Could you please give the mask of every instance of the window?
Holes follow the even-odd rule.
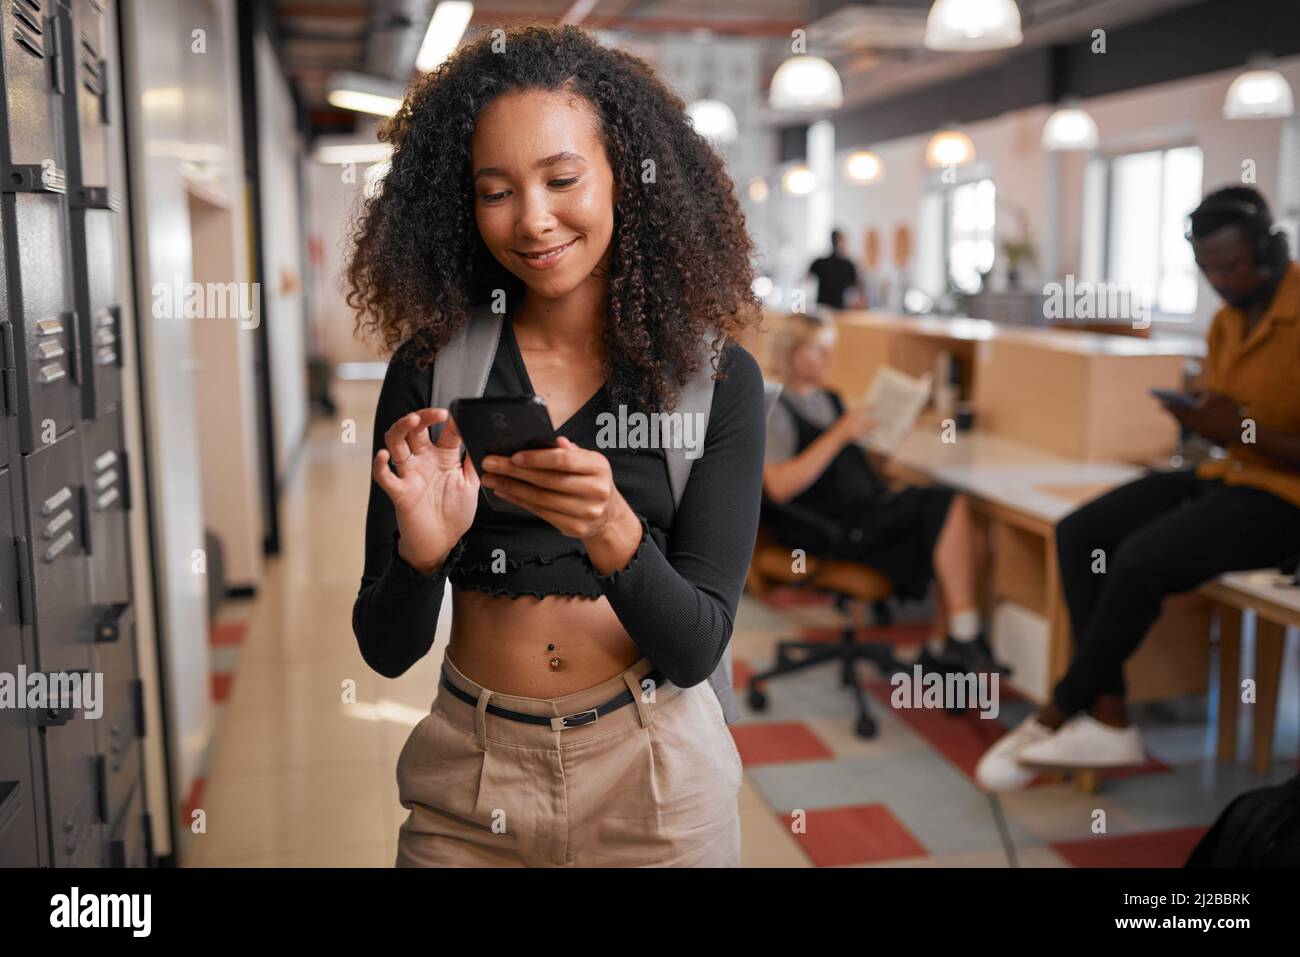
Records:
[[[979,291],[981,283],[980,274],[992,268],[995,256],[995,243],[994,238],[996,194],[993,179],[983,179],[951,188],[947,195],[947,215],[946,270],[949,281],[957,288],[970,294]]]
[[[1108,189],[1108,197],[1104,202],[1104,260],[1101,271],[1106,280],[1126,285],[1149,300],[1155,313],[1188,317],[1197,310],[1198,273],[1190,245],[1185,238],[1186,217],[1201,199],[1203,157],[1199,147],[1190,146],[1128,154],[1098,161],[1104,165],[1089,179],[1099,188]]]

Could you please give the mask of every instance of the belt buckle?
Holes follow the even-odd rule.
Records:
[[[564,716],[558,716],[551,719],[552,730],[560,731],[569,728],[582,726],[595,722],[598,718],[598,709],[593,709]]]

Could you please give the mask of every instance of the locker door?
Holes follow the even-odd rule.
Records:
[[[6,341],[6,365],[14,359],[20,421],[20,450],[30,453],[74,425],[79,409],[74,358],[77,345],[67,261],[67,229],[65,211],[66,171],[62,129],[61,69],[63,60],[54,0],[11,0],[0,4],[0,49],[4,94],[0,99],[4,122],[0,129],[0,209],[4,222],[8,292],[12,341]]]
[[[70,9],[63,8],[60,15],[65,24],[63,50],[75,50],[75,55],[66,57],[63,66],[65,78],[64,89],[76,95],[67,97],[66,109],[76,110],[74,119],[79,147],[80,184],[103,187],[107,182],[107,128],[109,123],[107,82],[108,74],[104,53],[105,35],[104,12],[98,0],[74,0]],[[71,70],[73,83],[66,82]],[[69,156],[69,167],[74,164]]]
[[[73,426],[80,415],[76,355],[78,344],[75,316],[70,307],[67,283],[66,238],[62,205],[55,197],[30,192],[4,194],[2,212],[8,250],[7,264],[11,327],[4,345],[6,365],[14,367],[19,420],[19,444],[23,453],[36,451]]]
[[[60,130],[62,56],[56,23],[57,3],[53,0],[12,0],[0,6],[0,23],[3,27],[3,50],[5,95],[4,102],[8,136],[4,163],[38,167],[47,162],[61,172],[64,167]]]
[[[82,386],[82,418],[95,418],[120,403],[120,354],[114,249],[114,215],[120,210],[120,196],[107,186],[107,154],[110,130],[107,104],[104,12],[98,0],[74,0],[70,7],[60,8],[58,22],[62,49],[74,52],[62,60],[64,95],[64,120],[74,303],[79,322],[80,364],[77,377]]]
[[[33,772],[33,747],[38,741],[31,711],[22,707],[0,707],[0,867],[33,867],[42,864],[38,849],[43,842],[38,833],[43,821],[36,811],[45,794]],[[18,603],[18,571],[11,506],[14,487],[11,470],[0,467],[0,672],[14,676],[20,692],[22,687],[16,680],[23,660],[22,631]]]
[[[72,430],[47,447],[21,458],[28,492],[25,547],[20,550],[20,586],[24,592],[23,607],[33,609],[30,622],[35,630],[37,662],[42,673],[92,673],[88,564],[84,550],[84,516],[80,433]],[[45,775],[48,790],[54,866],[98,866],[103,852],[94,722],[79,711],[63,711],[40,718]]]
[[[135,654],[135,628],[130,567],[128,466],[124,447],[121,409],[80,425],[87,468],[84,480],[88,535],[87,544],[95,638],[93,648],[96,671],[104,675],[104,714],[96,722],[102,822],[116,822],[131,791],[140,779],[142,764],[143,713]]]

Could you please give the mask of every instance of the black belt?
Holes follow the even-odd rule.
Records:
[[[596,721],[599,716],[608,714],[632,702],[633,694],[630,689],[625,691],[595,708],[565,716],[548,716],[517,712],[489,703],[485,709],[488,713],[511,720],[534,724],[549,725],[559,722],[558,730],[585,725]],[[478,701],[476,697],[454,685],[442,674],[441,685],[462,701],[477,707]],[[640,680],[651,679],[657,687],[665,682],[665,677],[657,668],[645,674]]]

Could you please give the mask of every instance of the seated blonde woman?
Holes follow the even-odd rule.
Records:
[[[919,660],[925,670],[1011,673],[992,657],[976,603],[976,562],[983,551],[966,497],[942,486],[891,488],[879,475],[889,464],[878,460],[879,471],[858,441],[873,425],[868,411],[861,406],[847,407],[839,394],[825,387],[837,336],[834,323],[813,314],[791,314],[783,319],[773,342],[772,363],[784,388],[768,423],[763,481],[763,523],[780,545],[802,549],[811,556],[862,562],[888,577],[899,600],[924,599],[933,580],[937,580],[934,628],[928,648],[895,651],[900,661]],[[843,526],[844,532],[835,543],[812,521],[798,515],[805,510]]]

